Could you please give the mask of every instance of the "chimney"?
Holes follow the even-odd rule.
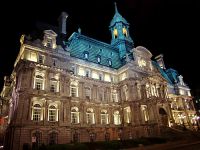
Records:
[[[165,66],[163,58],[163,54],[161,54],[155,57],[155,58],[158,64],[162,69],[166,69]]]
[[[66,22],[68,15],[66,12],[62,12],[59,18],[59,32],[61,35],[66,36]]]

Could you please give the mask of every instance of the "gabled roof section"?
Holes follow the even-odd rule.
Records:
[[[165,72],[159,65],[157,62],[153,61],[152,60],[152,64],[158,69],[162,76],[166,79],[169,84],[172,84],[172,82],[168,76]]]
[[[83,35],[79,33],[74,32],[68,39],[69,43],[70,54],[73,58],[74,57],[84,60],[95,63],[112,68],[116,69],[120,68],[123,64],[119,56],[119,52],[117,48],[112,46],[111,45],[94,39]],[[85,52],[86,53],[88,54],[88,58],[86,60],[85,56]],[[97,60],[97,59],[99,56],[101,60],[99,63]],[[109,61],[113,62],[111,64],[113,65],[109,65]]]
[[[128,25],[130,24],[125,20],[127,19],[125,19],[120,15],[122,14],[119,14],[116,3],[115,4],[115,14],[113,18],[110,23],[110,27],[114,26],[116,23],[121,22]]]

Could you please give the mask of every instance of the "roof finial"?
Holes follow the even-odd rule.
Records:
[[[115,1],[114,5],[115,3],[115,13],[118,13],[117,5]]]

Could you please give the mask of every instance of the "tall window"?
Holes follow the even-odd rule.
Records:
[[[87,61],[89,57],[89,53],[88,52],[84,52],[84,57]]]
[[[124,122],[126,123],[130,123],[131,119],[131,111],[130,107],[126,107],[125,109],[124,107]]]
[[[59,80],[58,82],[55,78],[51,78],[50,83],[50,91],[53,92],[58,92],[59,90]]]
[[[72,107],[71,110],[71,123],[76,124],[80,123],[79,122],[79,109],[76,107]]]
[[[114,38],[117,38],[118,34],[118,32],[116,28],[113,30],[113,34]]]
[[[123,34],[126,38],[128,35],[127,31],[125,27],[123,27]]]
[[[94,116],[94,112],[92,108],[88,108],[86,114],[86,120],[87,124],[94,124],[95,122]]]
[[[44,80],[43,76],[39,75],[36,75],[35,77],[35,81],[34,84],[35,82],[35,87],[34,88],[38,90],[44,90]]]
[[[143,118],[146,123],[149,119],[149,117],[147,107],[146,105],[141,105],[141,109]]]
[[[118,97],[117,90],[113,90],[112,93],[111,97],[112,95],[111,99],[112,97],[112,102],[118,102]]]
[[[146,94],[147,98],[151,97],[150,87],[149,84],[146,84]]]
[[[107,110],[101,110],[101,124],[108,124],[108,117]]]
[[[70,89],[70,95],[73,97],[78,97],[78,86],[77,82],[71,82]]]
[[[54,131],[50,133],[49,136],[49,145],[52,145],[57,144],[58,140],[58,133],[57,133]]]
[[[97,62],[100,63],[101,61],[101,56],[98,56],[97,58]]]
[[[48,116],[48,120],[53,122],[58,121],[58,112],[57,108],[53,105],[52,105],[50,106],[49,107]]]
[[[99,88],[98,95],[99,101],[104,101],[104,91],[100,86]]]
[[[40,104],[35,104],[32,108],[32,120],[37,121],[38,121],[42,120],[42,116],[41,118],[42,112],[42,108]]]
[[[86,99],[91,99],[91,91],[90,87],[85,87],[85,95]]]
[[[129,97],[128,89],[127,85],[124,85],[123,88],[124,95],[125,97],[126,102],[127,101]]]
[[[108,61],[109,66],[112,66],[112,60],[110,58]]]
[[[121,121],[119,111],[114,111],[114,115],[113,113],[114,117],[114,124],[117,125],[121,124]]]
[[[38,62],[42,64],[44,64],[44,55],[39,54],[38,57]]]

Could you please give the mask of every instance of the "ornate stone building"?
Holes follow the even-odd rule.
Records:
[[[60,18],[59,31],[54,31],[50,29],[44,31],[43,39],[31,39],[23,35],[20,40],[21,44],[20,50],[15,62],[13,71],[10,77],[10,91],[2,97],[9,99],[9,107],[8,126],[6,134],[5,147],[9,150],[22,149],[23,145],[29,144],[36,147],[42,143],[46,144],[97,141],[127,139],[137,138],[143,136],[160,136],[162,127],[172,127],[183,123],[188,128],[197,121],[194,119],[196,114],[193,105],[189,87],[184,83],[182,78],[174,69],[166,69],[161,55],[156,57],[156,61],[152,60],[152,55],[150,51],[144,47],[140,46],[135,47],[129,32],[129,24],[120,14],[115,5],[115,13],[109,27],[112,37],[110,45],[86,36],[82,34],[80,29],[72,34],[67,41],[66,36],[66,24],[67,14],[63,12]]]

